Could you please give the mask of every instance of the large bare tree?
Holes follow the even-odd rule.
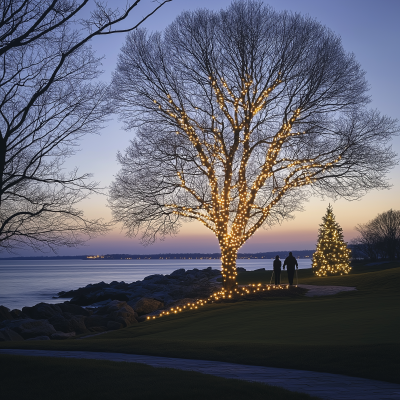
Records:
[[[277,12],[259,2],[235,0],[228,9],[217,12],[202,10],[182,13],[163,33],[148,34],[143,30],[129,34],[122,50],[112,84],[113,98],[128,129],[135,129],[135,136],[125,154],[117,155],[122,168],[112,185],[110,201],[115,220],[122,222],[129,236],[139,234],[143,242],[150,243],[160,236],[177,232],[181,220],[198,220],[215,234],[221,249],[222,269],[225,291],[234,292],[236,283],[236,260],[238,249],[263,225],[270,225],[289,217],[312,192],[335,197],[358,198],[371,189],[388,187],[383,176],[394,163],[394,155],[387,143],[397,129],[395,121],[365,108],[369,100],[364,73],[353,55],[345,52],[338,37],[327,28],[310,18],[288,12]]]
[[[89,236],[104,231],[105,225],[99,220],[89,220],[74,206],[97,188],[88,174],[79,174],[77,170],[68,173],[62,170],[65,159],[72,154],[79,138],[88,133],[97,132],[109,111],[105,104],[105,85],[98,81],[100,61],[88,45],[89,40],[97,36],[130,31],[135,28],[169,0],[157,3],[150,14],[131,24],[129,29],[118,29],[118,24],[132,16],[133,10],[141,2],[124,3],[124,9],[109,8],[104,3],[85,0],[3,0],[0,4],[0,249],[11,251],[18,247],[28,245],[37,249],[48,247],[54,249],[59,245],[75,246]]]

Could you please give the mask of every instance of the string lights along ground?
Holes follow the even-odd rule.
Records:
[[[256,284],[252,284],[240,286],[237,287],[232,290],[225,290],[223,287],[221,291],[216,292],[212,294],[205,300],[200,299],[193,302],[189,302],[185,305],[181,306],[171,307],[169,309],[162,312],[158,315],[148,316],[146,320],[151,320],[165,316],[177,314],[183,311],[194,310],[204,306],[204,305],[219,302],[225,300],[232,300],[236,299],[245,298],[247,295],[259,293],[267,291],[278,290],[282,290],[289,289],[289,285],[286,284],[282,285],[263,284],[260,283]],[[293,286],[297,288],[297,285]]]

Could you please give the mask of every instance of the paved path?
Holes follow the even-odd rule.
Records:
[[[400,385],[385,382],[334,374],[278,368],[243,365],[223,362],[174,358],[130,354],[78,351],[58,351],[14,349],[0,349],[0,354],[5,354],[54,357],[79,358],[105,360],[121,362],[131,362],[147,364],[156,367],[163,367],[200,372],[226,378],[231,378],[264,383],[281,387],[293,391],[301,392],[331,400],[400,400]]]
[[[309,290],[306,294],[307,297],[322,296],[334,295],[340,292],[347,291],[351,291],[356,290],[356,287],[338,286],[327,286],[307,285],[300,284],[297,286]]]

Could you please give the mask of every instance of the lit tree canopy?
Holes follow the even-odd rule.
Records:
[[[318,276],[336,275],[348,274],[351,269],[350,264],[350,255],[351,251],[347,248],[347,244],[344,242],[343,231],[339,224],[336,222],[332,207],[329,205],[326,215],[323,218],[323,222],[320,226],[316,251],[313,255],[313,263],[312,265],[314,273]]]
[[[365,108],[368,102],[367,87],[363,72],[353,55],[344,51],[339,38],[328,29],[310,18],[288,12],[277,12],[259,2],[237,0],[226,10],[215,12],[204,10],[183,13],[162,33],[147,34],[143,29],[128,35],[113,78],[112,93],[116,106],[128,129],[135,129],[135,136],[125,154],[117,155],[122,168],[111,188],[110,204],[116,221],[122,222],[129,235],[139,235],[144,243],[152,243],[156,237],[177,232],[181,220],[199,220],[216,235],[222,252],[222,268],[225,289],[232,291],[236,284],[236,255],[239,248],[263,225],[268,226],[289,217],[309,194],[308,187],[321,194],[357,198],[370,189],[387,187],[383,176],[393,164],[393,154],[387,144],[396,129],[395,121]]]

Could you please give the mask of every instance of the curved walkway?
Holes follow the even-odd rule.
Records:
[[[340,292],[348,291],[352,291],[356,290],[356,287],[338,286],[328,286],[308,285],[300,284],[296,286],[309,290],[306,292],[306,297],[322,296],[325,296],[334,295]]]
[[[286,389],[305,393],[329,400],[400,400],[400,385],[379,381],[333,374],[289,369],[253,366],[214,361],[197,360],[117,353],[78,351],[60,351],[13,349],[0,349],[0,354],[32,356],[78,358],[141,363],[157,367],[170,368],[193,371],[227,378],[258,382],[281,387]]]

